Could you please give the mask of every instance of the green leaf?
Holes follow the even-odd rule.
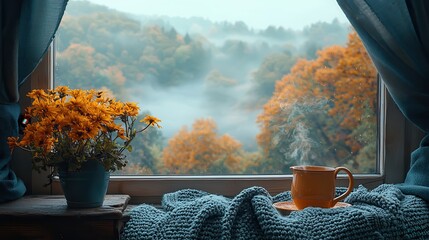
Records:
[[[127,152],[132,152],[132,145],[129,145],[125,148],[129,151]]]

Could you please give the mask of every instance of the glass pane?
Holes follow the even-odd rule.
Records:
[[[227,174],[288,174],[290,166],[304,164],[338,166],[346,166],[355,173],[372,173],[376,172],[377,108],[377,87],[376,72],[362,44],[334,0],[328,1],[313,0],[299,1],[229,1],[162,0],[154,1],[121,1],[92,0],[88,1],[70,1],[56,38],[55,69],[55,85],[67,85],[72,88],[103,89],[120,100],[137,102],[140,107],[142,119],[148,113],[162,119],[162,129],[151,128],[138,136],[133,142],[133,150],[127,154],[128,166],[117,174],[169,175],[176,174],[194,175]]]

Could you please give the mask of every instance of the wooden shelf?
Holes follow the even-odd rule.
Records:
[[[69,209],[63,195],[40,195],[36,196],[27,196],[15,201],[0,204],[0,238],[3,239],[102,239],[119,239],[121,230],[126,222],[129,218],[124,212],[130,199],[129,195],[106,195],[103,206],[97,208],[79,209]]]

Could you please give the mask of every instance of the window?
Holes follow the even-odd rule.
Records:
[[[290,185],[287,166],[299,164],[342,165],[352,168],[359,183],[378,184],[383,181],[385,167],[383,163],[385,127],[384,122],[384,88],[379,86],[381,101],[377,101],[377,94],[372,93],[372,99],[367,99],[367,95],[349,100],[345,97],[353,90],[367,94],[367,89],[377,89],[376,73],[367,68],[369,83],[373,88],[360,84],[353,88],[336,85],[328,79],[339,77],[337,66],[354,73],[340,64],[342,56],[350,56],[356,48],[347,48],[348,35],[355,41],[345,18],[303,23],[301,27],[290,28],[279,25],[252,26],[244,21],[218,22],[207,19],[165,18],[130,15],[89,2],[70,1],[55,43],[55,71],[54,84],[83,88],[103,88],[111,91],[116,97],[139,102],[143,109],[163,119],[163,130],[143,134],[141,151],[136,150],[129,156],[132,168],[124,170],[123,175],[112,177],[109,192],[131,194],[134,201],[157,201],[163,193],[183,188],[196,188],[228,195],[234,195],[245,187],[256,185],[262,186],[274,193],[286,190]],[[218,141],[217,147],[224,147],[221,152],[230,151],[230,155],[203,159],[212,165],[199,168],[195,166],[185,169],[179,167],[186,157],[168,167],[166,160],[161,158],[164,148],[169,145],[168,139],[180,138],[199,139],[205,137],[196,133],[198,129],[192,129],[192,123],[209,130],[210,140]],[[276,95],[275,83],[284,81],[277,88],[290,88],[289,93],[297,98],[291,99],[279,90]],[[377,130],[377,113],[382,113],[378,122],[383,126]],[[53,62],[38,67],[52,69]],[[334,0],[331,5],[338,9],[337,17],[342,15]],[[53,192],[59,192],[58,184],[53,184]],[[177,135],[184,124],[189,128]],[[311,76],[305,80],[298,78],[305,74]],[[174,100],[166,99],[175,95],[180,97]],[[359,105],[363,107],[355,112],[351,111]],[[331,91],[343,87],[343,92]],[[267,109],[275,104],[275,109]],[[213,131],[215,123],[218,131]],[[258,134],[262,140],[256,141]],[[275,141],[277,147],[270,146]]]

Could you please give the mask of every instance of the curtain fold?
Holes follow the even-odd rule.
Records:
[[[22,181],[16,177],[14,173],[10,168],[11,155],[7,143],[7,136],[18,136],[18,119],[20,112],[18,88],[26,79],[31,73],[40,61],[50,44],[58,27],[65,9],[68,0],[40,0],[36,1],[28,0],[6,0],[0,2],[0,23],[1,27],[0,54],[0,152],[0,202],[8,201],[16,199],[24,195],[26,189]]]
[[[411,154],[411,165],[404,182],[399,186],[404,193],[416,195],[429,202],[429,40],[429,1],[418,0],[336,0],[360,37],[393,99],[405,116],[418,127],[426,133],[426,137],[421,142],[420,147]],[[387,159],[386,164],[390,164]]]

